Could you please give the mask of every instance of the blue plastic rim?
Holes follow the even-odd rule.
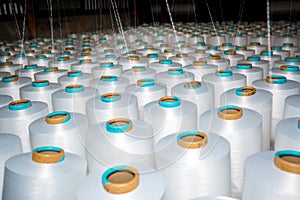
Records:
[[[74,70],[69,72],[68,71],[67,76],[70,78],[74,78],[81,77],[83,75],[82,71],[78,70]]]
[[[262,59],[258,56],[251,56],[246,59],[251,62],[256,62],[261,60]]]
[[[25,54],[17,54],[16,53],[15,58],[24,58],[25,56]]]
[[[106,63],[102,63],[100,64],[100,68],[110,68],[114,67],[114,64],[112,62],[108,62]]]
[[[252,68],[252,64],[244,63],[239,63],[241,64],[237,64],[236,67],[237,69],[244,70],[251,69]]]
[[[80,59],[79,62],[79,64],[85,64],[92,63],[92,60],[90,59]]]
[[[267,82],[271,84],[285,84],[287,80],[285,76],[277,75],[270,75],[272,76],[268,76],[266,79]]]
[[[201,88],[201,82],[197,81],[193,81],[189,82],[188,81],[185,85],[184,83],[184,88],[187,89],[197,89]]]
[[[146,67],[144,66],[133,66],[132,69],[133,72],[142,72],[146,71]]]
[[[59,153],[63,152],[63,154],[61,158],[56,162],[58,163],[64,161],[65,157],[65,155],[63,149],[58,147],[50,146],[42,146],[44,147],[39,147],[34,149],[33,152],[39,153],[47,151],[50,151]]]
[[[231,77],[232,75],[232,71],[227,69],[228,70],[219,70],[214,74],[217,76],[222,78],[225,77]]]
[[[11,104],[10,102],[8,106],[9,110],[15,111],[24,110],[29,108],[33,105],[32,104],[30,100],[19,100],[15,101],[12,101]]]
[[[74,84],[75,85],[70,85],[65,87],[65,92],[70,93],[78,93],[84,91],[84,86],[83,85],[79,85],[78,83],[78,85]]]
[[[48,80],[36,80],[38,81],[33,81],[31,85],[32,85],[32,87],[36,88],[45,87],[49,85],[50,84]]]
[[[167,65],[171,65],[172,64],[172,60],[168,59],[166,60],[160,60],[159,63],[162,64]]]
[[[290,47],[294,45],[291,43],[283,43],[283,45],[281,46],[286,47]]]
[[[145,79],[141,79],[137,81],[137,85],[141,87],[150,87],[154,85],[155,84],[154,79],[150,78],[143,78]]]
[[[161,107],[168,108],[172,108],[177,107],[181,105],[181,101],[178,97],[174,96],[168,96],[160,98],[158,102]]]
[[[26,70],[35,70],[39,67],[35,64],[30,64],[32,65],[25,65],[24,68]]]
[[[236,46],[236,50],[242,50],[247,49],[245,46]]]
[[[45,55],[41,54],[40,54],[36,56],[36,59],[42,60],[47,58]]]
[[[18,75],[12,75],[8,76],[2,77],[2,82],[7,83],[15,82],[15,81],[19,80],[19,79]]]
[[[271,48],[273,49],[271,50],[281,51],[282,49],[282,47],[280,46],[275,46]]]
[[[62,62],[62,61],[66,61],[69,60],[65,57],[59,57],[58,56],[57,61]]]
[[[228,50],[224,51],[224,54],[227,55],[234,55],[235,53],[235,51],[231,50]]]
[[[300,128],[300,118],[298,121],[298,125],[297,126],[299,130]]]
[[[51,72],[57,72],[58,71],[58,67],[48,67],[50,68],[46,68],[45,67],[44,72],[48,73]]]
[[[286,57],[284,61],[287,62],[300,62],[300,58],[298,57]]]
[[[125,168],[129,168],[126,166],[116,166],[114,167],[109,169],[104,172],[102,176],[102,184],[108,184],[112,183],[108,180],[108,178],[110,175],[119,171],[123,171],[127,169]]]
[[[280,70],[287,72],[298,72],[299,70],[299,66],[289,65],[285,65],[287,66],[282,66],[281,65]]]
[[[107,59],[115,59],[116,57],[116,55],[114,54],[109,54],[104,57]]]
[[[112,52],[112,49],[106,49],[102,52],[107,53],[108,53]]]
[[[208,48],[211,50],[218,50],[218,46],[212,46]]]
[[[232,45],[232,43],[228,42],[224,43],[223,43],[222,47],[223,46],[231,47]]]
[[[165,41],[163,40],[156,40],[155,43],[163,43]]]
[[[260,45],[260,42],[251,42],[250,45]]]
[[[56,111],[51,113],[50,113],[45,117],[51,119],[52,117],[61,116],[65,116],[65,119],[59,123],[62,124],[68,122],[71,118],[71,114],[69,112],[65,111]]]
[[[149,54],[148,53],[147,58],[153,58],[151,59],[155,58],[158,58],[158,54]]]
[[[275,153],[275,157],[280,158],[278,157],[287,156],[293,156],[300,157],[300,153],[299,151],[289,150],[280,150],[282,151],[278,151]]]
[[[223,106],[219,108],[218,108],[217,112],[219,113],[225,110],[236,109],[240,108],[238,106],[230,105],[225,105],[227,106]]]
[[[183,75],[183,69],[181,68],[170,68],[172,69],[168,69],[168,74],[171,75]]]
[[[106,130],[111,133],[122,133],[130,131],[132,128],[132,121],[128,119],[122,118],[115,118],[117,119],[113,119],[106,122]]]
[[[119,93],[107,93],[102,95],[101,96],[101,101],[107,103],[111,103],[119,101],[121,98],[121,94]]]
[[[261,56],[273,56],[273,52],[271,51],[263,51],[261,54]]]
[[[100,79],[101,81],[108,82],[113,82],[118,81],[118,77],[116,76],[101,76]]]

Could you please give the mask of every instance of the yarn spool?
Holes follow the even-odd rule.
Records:
[[[269,61],[270,68],[273,68],[274,67],[274,63],[277,61],[280,61],[281,60],[281,56],[277,55],[274,55],[273,51],[262,51],[260,54],[260,56],[262,60],[266,60]]]
[[[96,79],[102,76],[117,76],[117,77],[121,76],[122,72],[122,66],[118,65],[115,65],[111,62],[106,62],[104,63],[100,63],[100,66],[93,67],[91,71],[93,78]]]
[[[273,94],[268,91],[260,89],[255,88],[250,86],[245,86],[243,87],[229,90],[222,94],[220,99],[221,105],[235,105],[253,110],[257,112],[261,115],[263,120],[262,123],[262,150],[270,150],[271,131],[272,111],[272,100]]]
[[[4,185],[2,198],[6,200],[20,199],[29,200],[36,200],[42,198],[49,199],[53,198],[61,200],[68,199],[75,199],[78,186],[85,176],[87,165],[84,159],[74,154],[66,153],[60,148],[49,146],[34,149],[32,153],[28,153],[17,155],[9,159],[5,164]],[[29,191],[35,191],[33,192],[27,192]]]
[[[8,95],[12,97],[15,101],[16,100],[20,99],[20,95],[19,90],[20,88],[31,83],[31,78],[25,77],[20,77],[17,75],[10,75],[2,78],[2,81],[0,81],[0,94],[4,95]]]
[[[209,58],[205,58],[198,60],[201,61],[205,61],[209,64],[216,65],[218,66],[218,70],[224,70],[228,68],[230,63],[231,62],[227,59],[221,57],[221,56],[217,54],[215,55],[211,54],[207,57]]]
[[[99,66],[99,62],[94,61],[91,59],[80,59],[78,63],[75,63],[71,65],[71,70],[79,70],[83,72],[83,73],[87,73],[91,74],[92,73],[92,69],[95,67]]]
[[[242,60],[237,63],[240,64],[251,64],[253,68],[254,67],[257,67],[262,69],[263,71],[263,77],[266,77],[268,75],[269,71],[269,66],[270,66],[268,61],[264,60],[260,60],[262,59],[258,56],[250,56],[252,57],[247,57],[247,59],[246,60]]]
[[[228,105],[212,110],[208,111],[201,115],[199,121],[199,125],[200,131],[209,132],[217,134],[222,136],[229,141],[231,148],[231,179],[232,183],[231,186],[232,196],[237,197],[241,195],[243,179],[243,167],[245,159],[249,156],[253,154],[261,151],[262,119],[261,115],[255,111],[245,108],[240,108],[242,107]]]
[[[136,55],[128,55],[130,56],[121,57],[118,62],[118,64],[122,66],[123,71],[128,70],[126,69],[130,69],[135,66],[148,66],[148,60],[145,58],[141,58],[140,56]]]
[[[168,59],[166,60],[161,60],[158,62],[151,63],[149,64],[149,68],[154,69],[156,72],[156,74],[163,72],[168,71],[168,69],[176,68],[180,68],[183,66],[179,63],[173,62],[172,60]]]
[[[31,151],[30,141],[29,138],[28,127],[30,123],[39,118],[47,114],[48,112],[48,108],[46,103],[26,100],[20,100],[16,101],[13,101],[6,106],[0,108],[0,133],[11,133],[16,135],[20,137],[22,143],[23,151],[26,152]]]
[[[127,164],[133,166],[138,165],[142,165],[151,168],[155,168],[154,155],[153,134],[152,129],[150,125],[142,121],[135,120],[131,120],[126,118],[116,118],[105,122],[101,122],[91,127],[87,132],[86,139],[86,143],[88,154],[89,172],[100,168],[103,166],[112,166],[119,165],[122,163]]]
[[[47,56],[44,54],[39,54],[35,55],[28,60],[29,65],[37,65],[41,67],[49,67],[49,63],[52,59],[50,55],[49,57],[47,54]]]
[[[292,66],[296,66],[300,67],[300,61],[299,57],[296,57],[291,56],[287,57],[283,60],[278,61],[274,62],[274,68],[280,68],[281,66],[285,66],[291,65]],[[284,69],[288,69],[289,71],[289,68],[286,68],[284,67]],[[295,69],[291,70],[294,71],[295,71]]]
[[[162,138],[173,133],[194,130],[197,128],[197,109],[196,105],[190,102],[181,100],[175,96],[165,96],[156,101],[149,103],[144,106],[144,121],[152,125],[153,131],[155,144]]]
[[[56,83],[50,83],[49,81],[45,80],[37,80],[39,81],[34,81],[30,84],[32,85],[27,85],[20,88],[20,95],[21,99],[29,99],[32,101],[40,101],[46,103],[47,103],[50,113],[53,109],[52,102],[52,94],[57,91],[61,89],[61,88],[60,84]]]
[[[90,82],[92,79],[92,75],[87,73],[82,73],[82,71],[78,70],[73,70],[71,71],[70,71],[65,75],[58,78],[58,83],[61,84],[61,87],[64,88],[69,85],[76,84],[80,84],[84,86],[84,87],[88,87]]]
[[[270,70],[269,74],[272,75],[280,75],[285,76],[288,80],[292,80],[296,81],[300,83],[300,73],[299,66],[289,65],[283,65],[279,67],[281,68],[274,68]]]
[[[129,80],[129,84],[134,84],[139,80],[145,78],[150,78],[156,80],[156,71],[153,69],[147,68],[144,66],[135,66],[128,70],[123,71],[121,76],[127,78]]]
[[[1,107],[5,106],[9,104],[9,102],[13,101],[12,97],[7,95],[0,95],[0,107]]]
[[[190,131],[177,134],[172,134],[161,139],[155,147],[156,149],[156,160],[157,166],[166,181],[166,186],[165,199],[192,199],[198,197],[210,195],[230,195],[230,148],[229,142],[222,137],[211,133],[207,134],[197,131]],[[190,187],[185,187],[185,185],[190,185]],[[209,187],[213,185],[215,187]]]
[[[90,126],[97,124],[101,122],[104,122],[114,118],[128,118],[133,120],[135,119],[139,119],[138,108],[138,101],[136,97],[135,96],[124,93],[107,93],[94,97],[87,101],[86,106],[86,111]]]
[[[179,63],[183,66],[181,67],[184,67],[191,64],[195,61],[196,61],[196,58],[188,55],[189,54],[182,53],[180,53],[175,56],[170,57],[169,59],[173,61],[174,62]]]
[[[48,80],[49,82],[58,83],[58,78],[62,76],[66,75],[68,70],[65,70],[59,69],[56,67],[48,67],[50,68],[45,68],[43,72],[39,72],[34,74],[35,80]]]
[[[245,175],[243,189],[243,195],[242,199],[249,200],[256,199],[273,200],[288,199],[295,200],[300,198],[298,190],[300,184],[299,167],[299,152],[297,151],[285,150],[287,151],[276,151],[263,152],[250,156],[245,162],[244,173]]]
[[[256,67],[252,67],[252,64],[246,63],[240,63],[233,67],[231,69],[233,73],[237,73],[245,75],[247,80],[247,86],[251,86],[253,82],[253,81],[258,80],[263,78],[263,70],[260,68]]]
[[[74,59],[69,55],[65,56],[60,56],[56,58],[56,59],[49,62],[49,67],[58,67],[59,69],[68,70],[68,71],[71,70],[71,66],[72,64],[76,64],[78,61]]]
[[[76,112],[84,114],[86,114],[86,102],[90,99],[98,95],[98,90],[90,87],[85,87],[82,85],[76,84],[72,84],[74,85],[69,85],[64,88],[66,89],[62,89],[57,91],[52,94],[53,110],[56,111],[62,111],[60,110],[71,112]]]
[[[236,66],[238,62],[244,59],[244,56],[240,54],[237,54],[235,50],[226,50],[228,51],[224,51],[224,58],[228,59],[229,61],[229,65],[232,66]]]
[[[217,70],[217,65],[207,64],[207,62],[205,61],[194,61],[193,64],[189,65],[188,65],[183,69],[194,74],[195,78],[193,78],[197,81],[202,81],[202,77],[207,74],[211,73],[215,73]]]

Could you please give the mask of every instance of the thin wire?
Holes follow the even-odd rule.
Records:
[[[269,1],[271,0],[267,0],[267,22],[268,38],[268,51],[271,52],[271,35],[270,28],[271,30],[270,21],[270,3]]]
[[[197,18],[196,11],[196,7],[195,0],[192,0],[193,8],[193,10],[195,18],[195,23],[197,23]]]
[[[21,33],[20,29],[16,16],[15,9],[12,9],[13,12],[14,22],[17,29],[17,35],[19,39],[20,41],[22,37],[21,38]],[[11,1],[11,3],[13,3],[12,0]],[[24,10],[26,10],[25,8]]]
[[[51,36],[52,44],[54,43],[54,37],[53,33],[54,35],[53,26],[53,19],[52,4],[52,0],[47,0],[47,3],[50,15],[49,16],[50,28],[51,32]]]
[[[60,9],[60,0],[58,0],[58,14],[59,20],[60,34],[61,39],[63,37],[62,33],[62,29],[61,25],[62,23],[61,22]]]
[[[179,42],[176,30],[174,24],[172,16],[168,2],[168,0],[165,0],[166,4],[170,19],[173,30],[177,44],[177,47],[179,47],[179,45],[178,40]]]

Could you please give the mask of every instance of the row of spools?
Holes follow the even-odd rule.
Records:
[[[127,30],[121,34],[104,32],[70,34],[68,39],[57,38],[52,41],[46,38],[39,38],[21,43],[1,42],[0,85],[0,151],[2,194],[2,200],[31,199],[105,199],[228,199],[239,198],[252,200],[299,199],[300,171],[300,150],[299,146],[300,118],[300,65],[298,37],[298,24],[273,23],[269,32],[264,23],[238,24],[224,22],[216,24],[175,24],[175,31],[170,24],[144,26]],[[275,46],[268,48],[268,43]]]

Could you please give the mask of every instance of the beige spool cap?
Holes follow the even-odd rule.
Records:
[[[251,86],[245,86],[243,87],[238,89],[238,95],[241,96],[251,96],[255,94],[256,92],[256,88],[255,88]]]
[[[224,106],[218,109],[218,117],[223,119],[226,120],[235,120],[241,118],[243,114],[243,112],[242,108],[235,106]]]
[[[110,132],[116,132],[116,133],[121,131],[122,132],[127,132],[131,131],[133,127],[132,125],[132,121],[130,119],[124,118],[114,118],[116,119],[112,119],[107,122],[107,130]]]
[[[72,47],[66,47],[65,50],[67,51],[74,50],[74,48]]]
[[[197,81],[190,81],[192,82],[188,82],[184,84],[184,87],[187,88],[196,88],[201,87],[201,82]]]
[[[128,60],[132,61],[136,61],[140,59],[139,56],[130,56],[129,55]]]
[[[51,113],[45,117],[46,122],[49,124],[60,124],[67,120],[68,120],[68,119],[70,116],[70,114],[66,112],[60,112],[62,113],[54,112],[53,114]]]
[[[32,159],[34,162],[48,164],[53,163],[57,163],[61,161],[64,157],[64,150],[59,148],[51,147],[44,147],[46,148],[41,147],[34,150],[33,149],[32,155]]]
[[[227,50],[226,52],[228,53],[225,55],[230,55],[228,56],[232,55],[236,55],[236,51],[231,49],[232,50]]]
[[[195,53],[204,54],[206,52],[203,50],[197,49],[196,48]]]
[[[214,55],[209,58],[212,60],[220,60],[221,58],[221,56],[219,55]]]
[[[173,49],[166,49],[165,48],[164,53],[173,53]]]
[[[189,56],[186,54],[178,54],[177,53],[176,58],[187,58]]]
[[[239,50],[247,50],[247,47],[246,46],[242,46],[242,48],[241,46]]]
[[[279,151],[275,154],[274,163],[276,167],[284,171],[296,174],[300,174],[300,152],[287,150],[283,150],[285,151]]]
[[[135,168],[131,167],[124,167],[126,168],[116,169],[110,169],[105,172],[102,178],[102,181],[104,189],[108,192],[114,194],[122,194],[130,192],[137,188],[139,184],[139,174],[137,170]]]
[[[84,52],[88,53],[92,51],[92,49],[90,48],[85,48],[87,49],[83,49],[82,52]]]
[[[127,53],[129,54],[136,54],[137,53],[136,50],[132,50]]]
[[[200,148],[206,145],[207,143],[207,136],[205,133],[201,132],[196,132],[198,133],[192,132],[187,132],[179,134],[177,141],[177,144],[182,147],[184,148],[193,149]]]
[[[168,47],[169,45],[165,43],[166,44],[161,44],[160,47]]]
[[[205,61],[194,61],[193,64],[195,66],[203,66],[207,64],[207,62]]]
[[[92,60],[90,59],[85,59],[80,63],[83,64],[87,64],[92,63]],[[86,56],[90,56],[88,55],[83,55]],[[100,65],[101,65],[101,64],[100,63]]]
[[[14,64],[11,62],[4,62],[0,64],[2,65],[1,66],[5,67],[3,66],[9,66]]]

